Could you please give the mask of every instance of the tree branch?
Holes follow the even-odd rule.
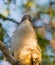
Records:
[[[0,15],[0,19],[7,20],[9,20],[17,24],[18,24],[20,23],[12,19],[6,17],[1,14]]]
[[[20,65],[20,63],[13,57],[8,48],[4,45],[2,41],[0,39],[0,49],[3,53],[3,54],[6,58],[8,62],[9,62],[13,65]]]

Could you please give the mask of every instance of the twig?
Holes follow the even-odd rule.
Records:
[[[7,61],[11,63],[13,65],[20,65],[18,61],[13,57],[8,48],[4,45],[2,41],[0,39],[0,49],[5,57],[6,57]]]
[[[4,16],[1,14],[0,15],[0,19],[7,20],[9,20],[17,24],[18,24],[20,23],[10,18],[8,18]]]

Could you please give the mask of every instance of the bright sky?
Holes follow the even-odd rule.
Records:
[[[49,3],[50,0],[34,0],[35,2],[36,3],[40,5],[44,5]],[[26,3],[28,1],[26,0],[22,0],[23,1],[21,2],[21,0],[18,0],[16,2],[17,5],[22,5],[20,4],[23,2]]]
[[[0,61],[0,65],[12,65],[8,62],[3,60],[4,61]]]
[[[51,0],[35,0],[38,5],[42,6],[50,3],[48,2]]]

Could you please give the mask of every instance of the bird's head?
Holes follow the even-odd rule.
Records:
[[[32,19],[31,21],[31,16],[29,15],[24,15],[21,21],[21,23],[26,20],[29,20],[31,23]]]

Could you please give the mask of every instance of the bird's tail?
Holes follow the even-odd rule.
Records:
[[[31,65],[34,65],[32,54],[31,55]]]
[[[34,59],[32,55],[31,56],[31,65],[41,65],[41,63],[39,63],[37,58]]]

